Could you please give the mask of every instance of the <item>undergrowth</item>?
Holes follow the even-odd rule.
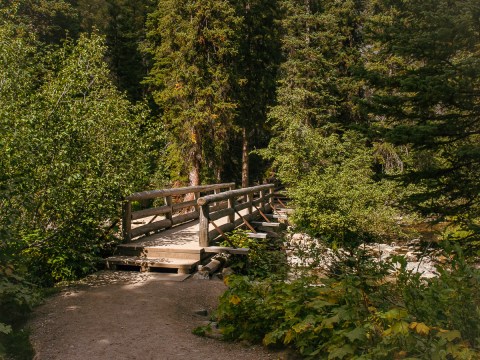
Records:
[[[232,275],[225,280],[228,289],[221,298],[216,317],[224,339],[260,342],[268,346],[291,346],[307,359],[480,359],[480,272],[467,263],[460,251],[456,252],[449,264],[437,268],[438,277],[427,279],[421,278],[419,274],[408,270],[406,259],[398,255],[385,262],[377,262],[362,250],[336,252],[336,260],[330,264],[330,269],[336,269],[327,274],[314,271],[313,266],[287,281],[280,278],[253,279],[245,276]]]
[[[237,248],[249,248],[248,256],[240,255],[234,255],[232,259],[230,267],[236,272],[250,277],[257,278],[277,277],[284,278],[287,270],[286,257],[283,247],[283,241],[280,239],[272,239],[250,238],[245,230],[238,229],[228,234],[228,240],[220,244],[223,246],[233,246]]]
[[[41,292],[38,287],[27,281],[20,275],[21,271],[19,271],[9,264],[4,265],[0,265],[0,359],[6,359],[25,360],[32,359],[34,354],[33,349],[29,341],[29,332],[23,327],[32,308],[36,305],[40,303],[42,297]]]

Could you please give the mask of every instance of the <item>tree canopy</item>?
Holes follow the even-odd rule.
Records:
[[[398,4],[387,1],[381,1],[376,4],[375,12],[368,23],[368,33],[372,46],[366,53],[366,76],[373,95],[366,100],[367,106],[381,139],[395,146],[402,146],[410,152],[402,157],[406,167],[401,177],[405,184],[415,184],[418,188],[408,197],[409,203],[426,214],[439,216],[442,220],[447,216],[454,216],[468,226],[478,226],[475,220],[479,214],[480,159],[479,84],[480,65],[479,56],[479,23],[480,5],[474,1],[412,1]]]
[[[107,220],[111,222],[118,218],[119,200],[145,181],[146,169],[142,147],[135,142],[146,116],[145,109],[133,107],[112,85],[104,58],[105,52],[104,40],[97,36],[82,36],[77,43],[67,43],[56,51],[43,51],[32,35],[23,35],[13,26],[4,25],[1,29],[1,67],[9,71],[2,72],[0,105],[2,184],[2,201],[0,206],[3,247],[12,247],[13,255],[23,259],[30,259],[41,268],[40,276],[50,273],[53,279],[71,278],[88,270],[83,261],[94,263],[101,247],[100,239]]]
[[[480,240],[480,5],[479,0],[345,0],[133,0],[9,0],[0,4],[0,304],[30,305],[32,284],[48,285],[84,275],[96,268],[96,261],[121,239],[117,235],[122,199],[131,192],[157,187],[230,181],[246,186],[273,178],[284,186],[295,207],[293,225],[332,246],[354,249],[364,242],[405,238],[414,227],[411,218],[422,224],[441,224],[442,233],[435,240],[459,240],[470,255],[478,255]],[[12,330],[5,315],[0,312],[0,335]]]

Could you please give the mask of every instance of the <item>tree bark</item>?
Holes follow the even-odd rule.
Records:
[[[198,160],[198,156],[196,156],[197,152],[195,151],[193,155],[193,158],[191,162],[191,168],[189,174],[189,186],[196,186],[200,185],[200,168],[201,164],[199,158]],[[194,200],[195,196],[194,193],[189,193],[184,196],[184,197],[183,201],[187,201]]]
[[[199,169],[197,165],[198,164],[194,164],[189,174],[189,178],[190,186],[196,186],[200,185],[200,176]]]
[[[196,186],[200,185],[200,169],[201,165],[199,153],[199,149],[195,149],[193,152],[192,157],[191,168],[189,174],[189,178],[190,186]]]

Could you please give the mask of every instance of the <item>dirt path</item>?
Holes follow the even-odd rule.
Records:
[[[196,314],[198,310],[205,309],[210,313],[216,305],[218,297],[225,289],[225,285],[219,280],[198,280],[188,279],[182,282],[167,281],[161,280],[162,274],[151,273],[147,274],[118,272],[101,272],[87,279],[85,284],[69,288],[47,300],[45,304],[36,309],[30,325],[32,332],[31,340],[36,351],[36,360],[49,360],[142,359],[168,360],[172,359],[247,359],[275,359],[284,358],[279,354],[271,354],[259,346],[249,347],[239,344],[233,344],[196,336],[191,333],[192,329],[208,320],[209,317]]]

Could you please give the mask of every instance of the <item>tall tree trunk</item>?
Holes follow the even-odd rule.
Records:
[[[244,126],[242,134],[242,187],[244,188],[249,186],[249,171],[248,144],[249,146],[248,139],[247,130]]]
[[[222,174],[221,168],[220,167],[215,170],[215,178],[218,183],[221,183],[222,178],[221,174]]]
[[[196,186],[200,185],[200,165],[201,167],[200,161],[198,155],[198,150],[195,150],[193,156],[192,163],[192,167],[190,170],[189,174],[189,178],[190,186]]]
[[[190,165],[191,167],[189,173],[189,186],[196,186],[200,185],[200,172],[201,164],[199,156],[199,151],[200,150],[197,149],[193,150],[193,152],[192,157],[190,161]],[[194,200],[195,196],[194,197],[194,193],[189,193],[184,196],[183,202],[184,201],[189,201]]]

